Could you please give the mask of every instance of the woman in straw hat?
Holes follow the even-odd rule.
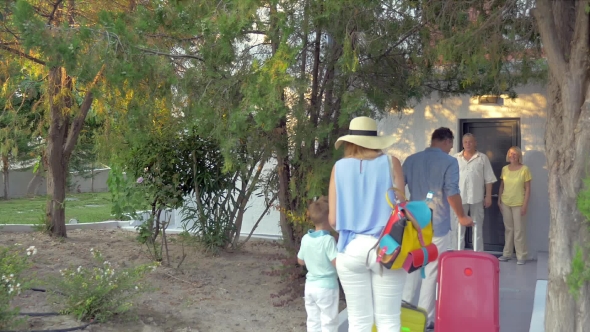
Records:
[[[329,221],[331,226],[339,232],[338,251],[336,262],[337,271],[346,296],[349,331],[371,331],[374,322],[379,332],[399,332],[401,328],[400,318],[402,295],[407,274],[403,269],[395,270],[382,269],[376,261],[375,250],[371,250],[391,214],[391,209],[384,196],[393,184],[402,191],[405,186],[403,173],[400,161],[394,157],[390,159],[381,151],[394,144],[394,138],[390,136],[378,136],[376,120],[366,117],[356,117],[350,123],[348,135],[339,138],[335,145],[337,150],[344,143],[344,157],[335,164],[332,170],[329,192]],[[395,200],[393,192],[389,191],[390,199]]]

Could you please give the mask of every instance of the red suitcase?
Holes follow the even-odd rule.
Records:
[[[495,256],[481,252],[456,250],[443,252],[439,257],[438,276],[436,293],[435,326],[435,332],[496,332],[500,331],[499,318],[499,261]],[[477,225],[474,225],[475,233]],[[460,235],[460,226],[458,231]]]

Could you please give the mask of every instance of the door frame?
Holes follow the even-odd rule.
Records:
[[[463,151],[462,138],[464,134],[465,124],[470,123],[493,123],[512,122],[516,122],[516,146],[522,149],[521,144],[521,117],[502,117],[500,118],[462,118],[458,120],[458,124],[457,133],[459,134],[457,138],[458,142],[458,152]],[[466,230],[465,248],[472,248],[472,244],[468,243],[467,239],[469,236],[472,230],[470,229]],[[502,255],[502,251],[490,250],[486,250],[486,252],[491,253],[497,256]],[[500,179],[498,176],[498,182]]]

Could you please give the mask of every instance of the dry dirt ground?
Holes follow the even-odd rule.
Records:
[[[280,267],[280,260],[276,258],[286,252],[276,242],[251,240],[240,250],[234,253],[222,252],[217,255],[208,254],[195,247],[184,248],[188,255],[179,269],[163,267],[148,275],[147,281],[156,290],[141,295],[135,299],[134,309],[126,319],[119,318],[111,322],[89,326],[84,331],[104,332],[109,331],[128,331],[132,332],[165,331],[181,332],[196,331],[305,331],[306,315],[302,297],[298,298],[286,305],[279,307],[274,306],[272,295],[284,289],[285,283],[280,276],[272,276],[264,273]],[[68,239],[58,240],[39,233],[5,233],[0,231],[0,245],[22,244],[23,249],[34,245],[39,251],[33,258],[33,270],[39,279],[48,274],[59,275],[59,270],[72,266],[88,266],[93,263],[89,249],[97,249],[116,267],[128,267],[150,262],[146,249],[134,240],[135,233],[121,230],[74,230],[68,232]],[[51,312],[57,309],[48,303],[46,293],[25,290],[14,302],[24,312]],[[31,330],[61,329],[81,325],[74,318],[67,316],[50,317],[28,317],[28,325]],[[174,243],[169,245],[172,263],[178,263],[181,255],[181,245]]]

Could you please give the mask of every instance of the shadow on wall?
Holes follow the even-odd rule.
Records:
[[[548,195],[548,172],[545,154],[543,151],[533,150],[527,150],[524,154],[524,162],[529,168],[532,174],[531,187],[531,194],[529,206],[527,214],[527,236],[530,254],[541,251],[548,251],[549,224],[550,214]]]
[[[430,146],[430,138],[432,133],[436,128],[443,127],[449,127],[457,137],[456,126],[459,114],[457,110],[462,109],[466,109],[467,106],[462,98],[450,98],[443,101],[434,97],[425,99],[413,106],[405,109],[400,113],[392,113],[379,121],[379,129],[381,135],[391,135],[398,138],[397,142],[387,151],[397,157],[403,162],[409,155],[421,151]]]
[[[429,146],[430,136],[433,130],[439,127],[449,127],[458,138],[458,119],[520,118],[521,124],[522,145],[525,149],[542,151],[544,147],[544,139],[543,135],[545,123],[546,103],[545,90],[544,86],[530,85],[518,89],[518,97],[514,99],[503,99],[503,103],[491,104],[480,103],[478,99],[465,95],[441,99],[435,94],[418,102],[399,113],[393,112],[379,121],[380,135],[391,135],[397,137],[398,141],[391,147],[390,152],[399,157],[402,161],[408,156]],[[458,152],[459,142],[457,138],[452,153]]]
[[[389,116],[382,119],[378,122],[378,130],[381,135],[390,135],[397,138],[396,142],[389,148],[387,152],[397,157],[402,161],[416,150],[416,140],[414,139],[417,127],[415,124],[416,120],[414,116],[409,116],[408,112],[414,112],[412,108],[409,110],[405,110],[399,113],[391,114]]]

